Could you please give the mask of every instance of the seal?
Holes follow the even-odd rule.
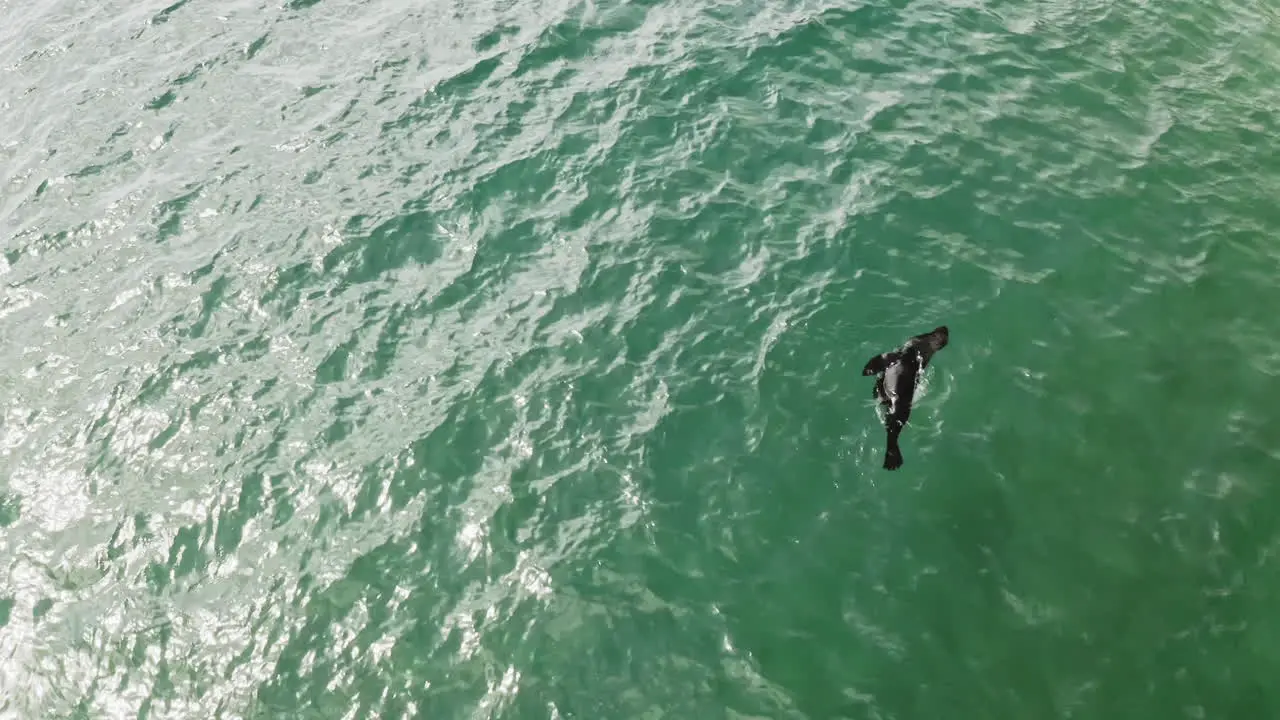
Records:
[[[948,326],[940,326],[929,332],[912,337],[899,349],[872,357],[863,368],[862,376],[878,375],[873,392],[874,396],[886,410],[884,422],[887,434],[887,441],[883,467],[888,470],[896,470],[902,466],[903,458],[898,442],[899,436],[909,419],[915,392],[922,374],[934,354],[946,346],[950,340]]]

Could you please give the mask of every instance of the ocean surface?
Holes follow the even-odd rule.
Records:
[[[1241,0],[805,0],[147,1],[0,0],[0,719],[522,719],[575,720],[1256,719],[1280,716],[1280,40],[1280,7]],[[934,358],[902,444],[905,467],[889,473],[866,359],[944,323],[952,342]]]

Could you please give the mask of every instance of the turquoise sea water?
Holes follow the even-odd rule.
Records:
[[[1264,3],[1038,1],[503,2],[0,2],[0,718],[788,718],[1266,718],[1280,713],[1280,410],[1280,156],[1276,155],[1280,11]],[[905,467],[881,470],[884,437],[861,366],[871,356],[944,322],[952,329],[902,440]]]

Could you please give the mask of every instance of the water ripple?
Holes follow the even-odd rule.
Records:
[[[1190,641],[1227,644],[1262,623],[1245,582],[1269,564],[1277,537],[1257,468],[1274,465],[1275,435],[1259,405],[1280,365],[1267,311],[1277,255],[1267,244],[1274,162],[1262,145],[1275,126],[1267,11],[1245,5],[1118,7],[1103,3],[746,4],[486,3],[446,8],[327,2],[8,7],[0,34],[1,106],[11,121],[0,132],[0,328],[7,350],[0,492],[0,687],[20,716],[188,717],[645,716],[894,717],[939,711],[1021,715],[1102,709],[1122,690],[1096,668],[1098,636],[1117,639],[1105,662],[1154,686],[1151,652],[1189,663]],[[946,321],[964,337],[929,379],[911,430],[912,479],[890,483],[857,470],[882,451],[858,365],[908,328]],[[1213,704],[1180,679],[1164,714]],[[1193,398],[1154,417],[1133,417],[1153,397]],[[1141,586],[1193,588],[1154,599]],[[1123,608],[1165,602],[1136,621]]]

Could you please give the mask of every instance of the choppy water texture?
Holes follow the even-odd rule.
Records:
[[[1262,2],[1032,2],[540,2],[9,2],[0,2],[0,393],[0,716],[7,718],[1264,718],[1280,714],[1280,515],[1280,293],[1277,11]],[[942,322],[953,331],[903,439],[904,469],[888,474],[864,360]]]

